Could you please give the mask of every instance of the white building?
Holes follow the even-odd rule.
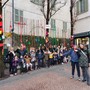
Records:
[[[14,16],[14,20],[15,18],[14,25],[14,33],[18,34],[31,35],[40,36],[45,37],[45,31],[46,33],[45,28],[46,26],[44,17],[41,11],[40,12],[40,8],[39,5],[35,5],[37,4],[39,3],[38,1],[40,0],[34,0],[34,2],[33,4],[32,2],[29,1],[31,0],[14,0],[14,6],[15,8],[14,13],[15,11]],[[70,0],[67,0],[67,4],[59,11],[54,15],[50,21],[51,27],[49,36],[51,37],[63,38],[62,37],[70,38],[70,11],[69,13],[70,9]],[[10,32],[10,31],[12,24],[12,0],[9,0],[9,1],[5,6],[3,9],[3,24],[4,32]],[[9,42],[9,43],[12,41],[6,41],[6,43]],[[3,4],[5,1],[7,0],[3,0]],[[9,38],[8,40],[10,40]],[[34,3],[35,3],[37,3],[35,4]]]
[[[79,44],[79,43],[88,44],[90,45],[90,0],[76,0],[76,5],[74,6],[76,6],[74,10],[75,16],[76,21],[74,27],[74,36],[76,39],[76,43]]]

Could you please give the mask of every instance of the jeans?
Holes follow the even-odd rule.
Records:
[[[89,83],[90,85],[90,72],[88,67],[81,67],[82,70],[83,80],[86,80],[88,85]]]
[[[18,73],[17,72],[17,66],[13,66],[12,69],[12,74]]]
[[[87,84],[89,84],[90,86],[90,66],[87,70]]]
[[[49,60],[51,59],[47,60],[47,66],[50,67],[51,61]]]
[[[12,63],[9,63],[9,73],[12,74],[12,70],[13,68]]]
[[[80,76],[80,69],[79,64],[80,63],[76,62],[71,61],[72,69],[72,76],[74,76],[75,70],[75,66],[77,70],[77,74],[79,78]]]

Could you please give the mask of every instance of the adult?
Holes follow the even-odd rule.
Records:
[[[79,59],[78,50],[76,45],[74,45],[74,47],[62,55],[65,56],[70,55],[71,59],[72,72],[72,77],[70,78],[74,78],[75,68],[75,66],[77,70],[78,80],[80,80],[80,72],[79,63]]]
[[[12,62],[15,56],[14,50],[13,47],[10,47],[9,53],[8,53],[9,65],[9,71],[11,77],[13,73],[13,69]]]
[[[80,44],[80,50],[79,54],[80,52],[79,64],[82,70],[82,74],[83,78],[82,82],[83,82],[87,81],[87,85],[90,85],[90,81],[89,68],[89,62],[88,64],[89,59],[88,55],[87,50],[83,44]]]
[[[38,62],[38,68],[41,69],[39,68],[44,66],[44,53],[42,49],[42,48],[39,47],[39,48],[36,53],[36,57]]]

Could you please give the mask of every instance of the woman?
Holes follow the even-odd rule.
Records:
[[[75,68],[76,67],[78,78],[79,81],[80,79],[80,73],[79,62],[79,58],[78,51],[79,53],[77,46],[75,44],[74,47],[70,50],[64,53],[63,56],[65,56],[70,55],[71,59],[72,72],[72,76],[71,79],[74,78]]]
[[[89,69],[89,65],[88,61],[89,59],[87,53],[88,55],[86,48],[85,50],[85,46],[82,44],[80,44],[80,50],[79,54],[80,52],[79,64],[82,70],[83,79],[82,82],[83,82],[87,81],[87,85],[89,85],[90,87],[90,80]]]
[[[13,75],[12,72],[13,74],[12,69],[13,69],[12,62],[15,56],[14,50],[13,47],[10,47],[10,49],[8,55],[9,59],[8,57],[9,61],[9,70],[10,76],[14,76]]]

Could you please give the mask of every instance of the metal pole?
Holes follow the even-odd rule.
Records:
[[[14,0],[12,0],[12,47],[13,45],[13,38],[14,26]]]
[[[6,27],[5,28],[6,24],[5,21],[6,17],[5,14],[6,16],[5,8],[7,7],[4,7],[4,33],[6,30],[5,31]]]

